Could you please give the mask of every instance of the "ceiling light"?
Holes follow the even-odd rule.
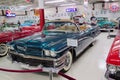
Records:
[[[76,5],[76,3],[71,3],[67,4],[62,4],[59,6],[65,6]]]
[[[50,1],[44,2],[47,4],[51,3],[55,3],[64,2],[66,0],[53,0],[55,1]]]
[[[88,0],[84,0],[84,5],[87,6],[88,6]]]
[[[103,1],[108,2],[110,0],[105,0]]]

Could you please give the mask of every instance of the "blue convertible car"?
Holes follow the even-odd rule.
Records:
[[[71,66],[74,59],[84,50],[95,41],[95,37],[100,33],[99,28],[95,26],[93,27],[92,27],[88,25],[84,25],[80,26],[71,21],[67,21],[59,20],[58,21],[54,21],[46,22],[43,30],[42,33],[37,33],[31,36],[18,40],[14,41],[10,43],[10,49],[9,54],[12,59],[12,61],[18,62],[18,63],[26,68],[37,67],[42,68],[44,72],[51,70],[53,70],[53,72],[63,71],[65,72],[69,70]]]

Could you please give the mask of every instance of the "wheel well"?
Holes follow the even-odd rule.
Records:
[[[76,54],[75,50],[73,48],[71,49],[70,50],[71,54],[72,52],[73,58],[73,62],[75,60]]]

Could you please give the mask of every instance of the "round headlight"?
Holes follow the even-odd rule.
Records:
[[[115,73],[116,71],[116,66],[110,65],[109,64],[108,69],[111,73]]]
[[[50,51],[50,55],[53,57],[57,56],[55,55],[57,54],[53,51]]]
[[[56,56],[56,53],[54,51],[44,50],[44,52],[45,56],[49,56],[54,57]]]
[[[13,46],[9,46],[9,48],[10,50],[14,50]]]
[[[50,51],[48,50],[44,50],[44,53],[46,56],[50,56]]]

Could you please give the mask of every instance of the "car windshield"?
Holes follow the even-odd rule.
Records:
[[[58,21],[54,22],[49,22],[45,23],[44,30],[44,31],[51,32],[58,32],[56,33],[60,32],[58,33],[67,32],[76,32],[77,31],[77,27],[74,23],[70,22],[68,22],[62,21],[64,22],[60,21],[56,22]]]

